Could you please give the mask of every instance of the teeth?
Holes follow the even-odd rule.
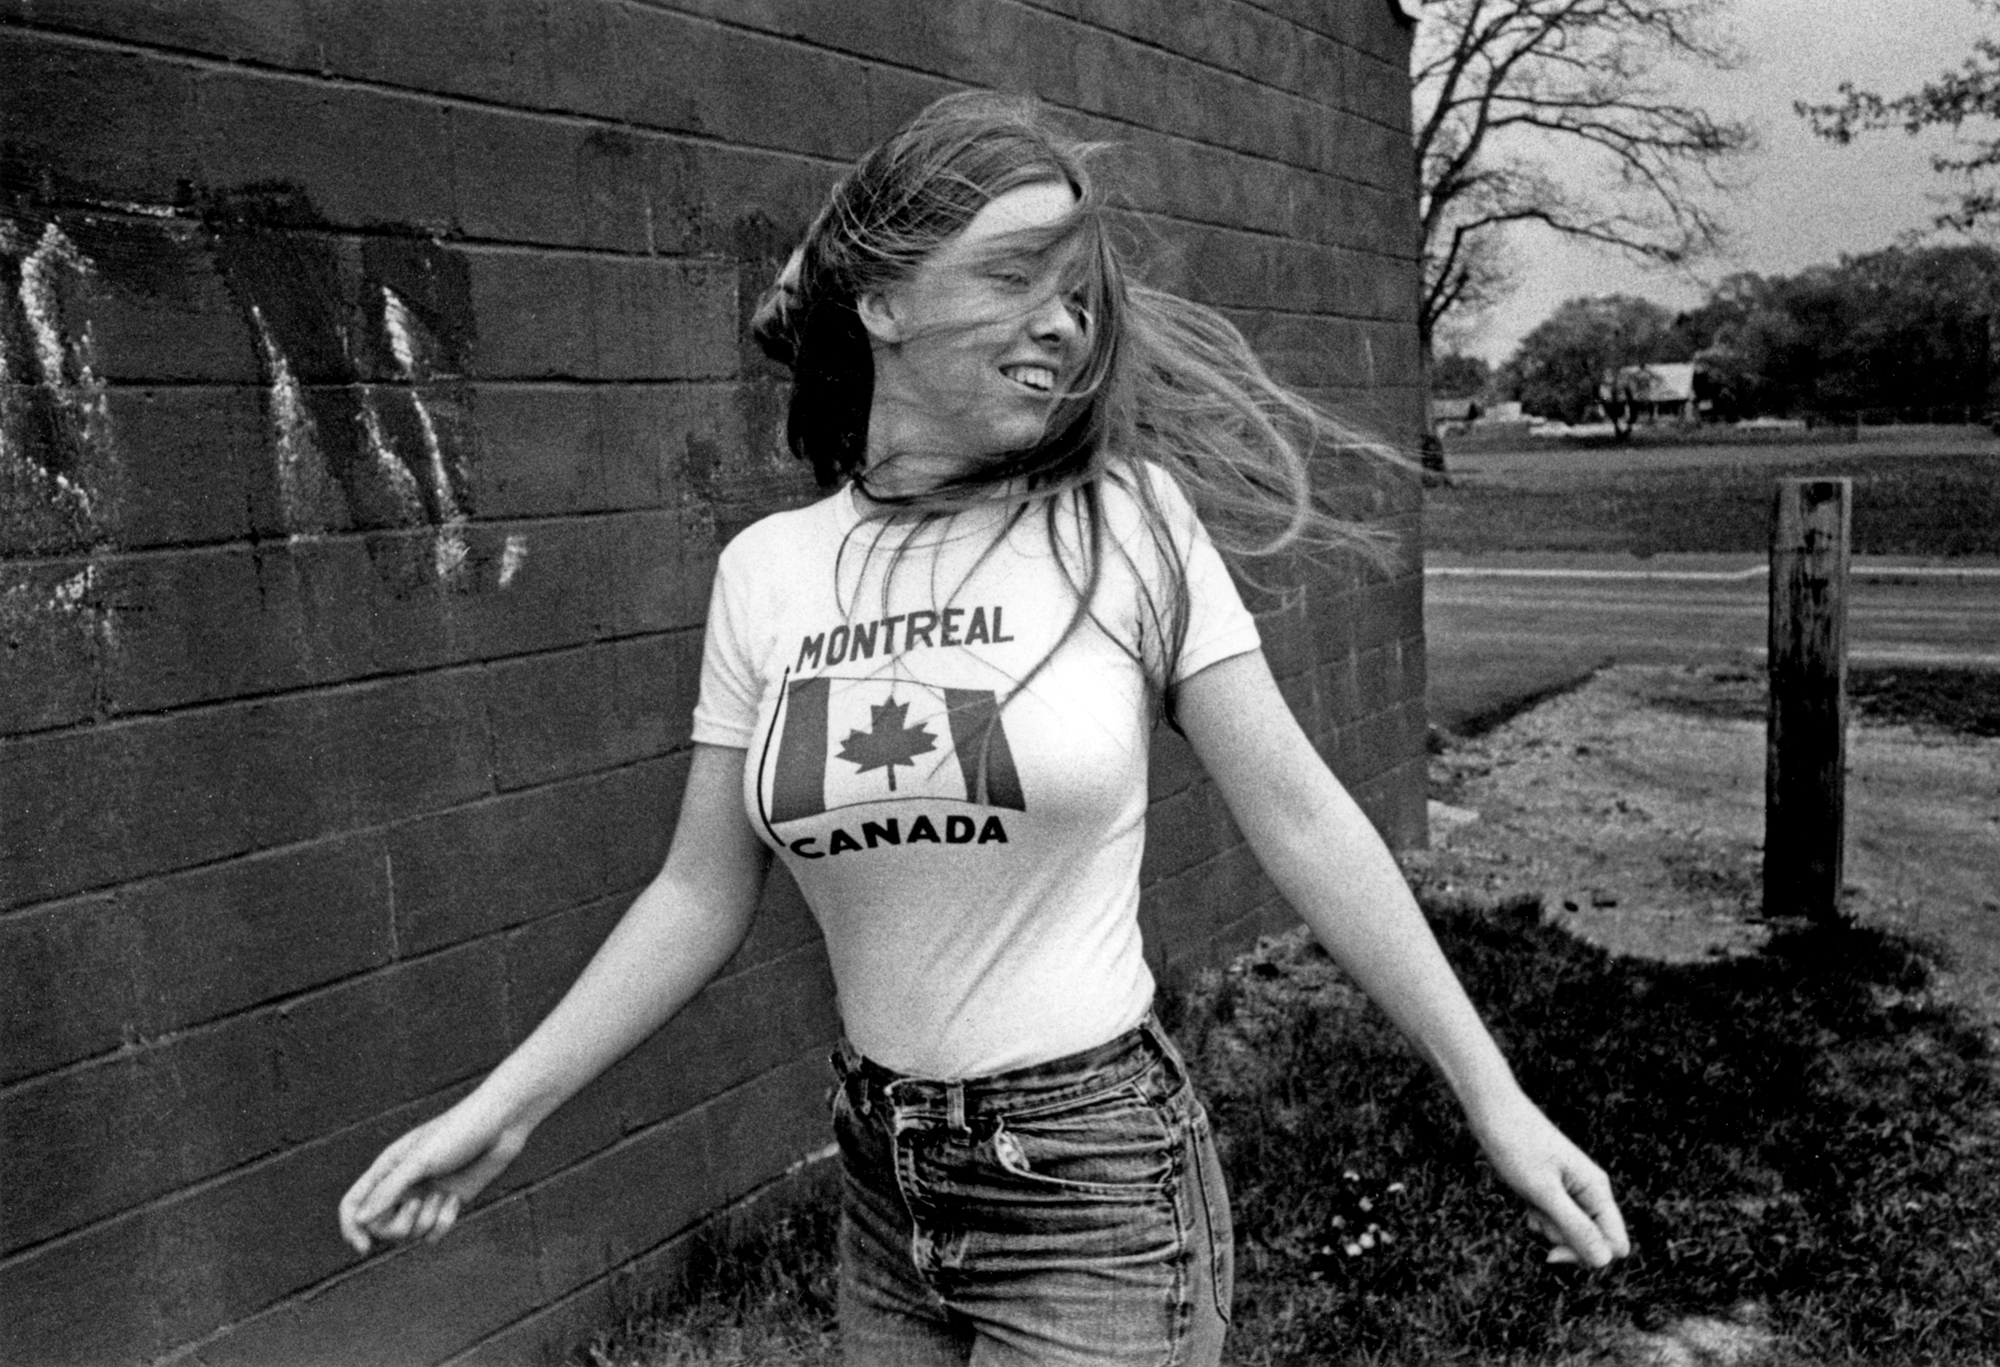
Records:
[[[1009,378],[1029,388],[1042,392],[1052,391],[1055,383],[1055,375],[1052,369],[1038,366],[1025,365],[1005,367],[1003,371]]]

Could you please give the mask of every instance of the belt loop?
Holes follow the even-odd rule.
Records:
[[[947,1125],[954,1133],[967,1131],[966,1103],[964,1083],[960,1081],[951,1081],[945,1085],[945,1096],[947,1107]]]
[[[871,1113],[869,1080],[859,1065],[858,1056],[851,1056],[849,1047],[844,1044],[830,1055],[830,1060],[839,1078],[839,1083],[853,1109],[865,1117]]]
[[[1191,1082],[1187,1073],[1185,1063],[1153,1011],[1149,1009],[1141,1020],[1138,1029],[1148,1044],[1175,1079],[1174,1091]]]

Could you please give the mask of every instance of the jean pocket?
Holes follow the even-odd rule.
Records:
[[[1005,1174],[1023,1185],[1116,1199],[1151,1199],[1168,1190],[1173,1175],[1175,1135],[1156,1105],[1135,1087],[1125,1087],[1067,1107],[998,1117],[990,1145],[994,1160]]]
[[[1233,1222],[1224,1178],[1206,1112],[1198,1104],[1190,1121],[1188,1160],[1206,1228],[1211,1288],[1216,1310],[1226,1324],[1231,1318],[1234,1272],[1233,1241]]]

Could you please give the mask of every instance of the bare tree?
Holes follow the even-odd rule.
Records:
[[[1507,223],[1529,222],[1665,264],[1681,263],[1717,245],[1721,229],[1707,199],[1726,185],[1722,174],[1730,158],[1751,145],[1750,130],[1679,100],[1660,70],[1677,61],[1728,69],[1738,60],[1715,23],[1727,0],[1435,0],[1426,8],[1412,69],[1424,274],[1419,327],[1427,356],[1439,325],[1454,312],[1474,311],[1495,301],[1507,278],[1494,235]]]
[[[1938,228],[1968,231],[2000,221],[2000,193],[1991,182],[2000,168],[2000,135],[1993,131],[2000,118],[2000,38],[1985,35],[1975,40],[1973,52],[1956,71],[1947,71],[1912,93],[1891,97],[1857,89],[1850,81],[1838,85],[1839,103],[1794,102],[1795,112],[1808,119],[1815,133],[1844,146],[1858,133],[1899,127],[1912,136],[1937,127],[1954,133],[1954,146],[1931,157],[1933,170],[1961,183],[1950,205],[1933,220]],[[1992,0],[1972,0],[1975,8],[2000,20],[2000,4]],[[1984,138],[1967,133],[1967,124],[1985,130]]]

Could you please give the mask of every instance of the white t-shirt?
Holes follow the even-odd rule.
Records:
[[[1063,639],[1079,601],[1054,553],[1045,505],[1033,505],[1009,528],[1005,508],[981,508],[926,525],[863,518],[851,491],[758,521],[723,550],[711,601],[694,740],[747,749],[745,800],[753,824],[793,874],[825,934],[847,1035],[864,1055],[894,1070],[935,1078],[984,1076],[1090,1048],[1135,1026],[1153,999],[1137,921],[1151,717],[1143,670],[1126,646],[1156,660],[1160,631],[1142,585],[1162,585],[1167,566],[1144,531],[1136,497],[1107,478],[1101,580],[1088,617]],[[1255,624],[1184,496],[1167,476],[1146,467],[1188,573],[1188,624],[1175,681],[1260,645]],[[1057,503],[1058,533],[1074,571],[1079,509],[1074,494]]]

